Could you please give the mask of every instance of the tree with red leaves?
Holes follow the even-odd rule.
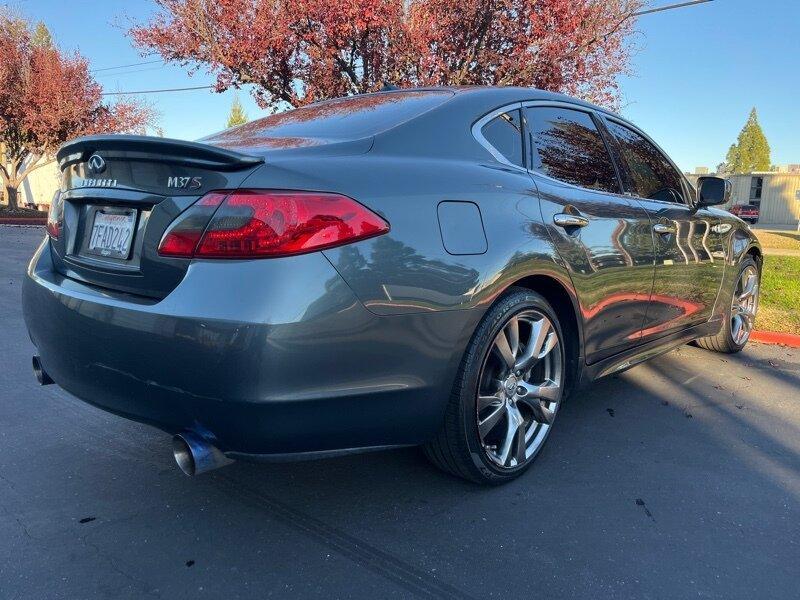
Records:
[[[255,97],[260,106],[274,110],[287,106],[300,106],[323,99],[378,90],[386,83],[399,87],[449,85],[505,85],[530,86],[567,93],[605,104],[615,104],[618,96],[616,77],[627,69],[629,55],[625,40],[632,30],[633,16],[643,0],[156,0],[161,9],[149,23],[132,27],[129,34],[141,49],[158,53],[166,60],[190,66],[194,70],[204,67],[216,75],[216,91],[253,83]]]
[[[142,131],[154,118],[153,110],[143,105],[128,100],[109,105],[101,103],[101,88],[90,75],[86,60],[77,54],[69,56],[63,54],[51,44],[34,43],[29,28],[24,21],[0,15],[0,130],[0,177],[11,209],[17,208],[17,192],[20,185],[32,172],[54,161],[54,154],[59,145],[73,137],[95,133],[132,132]]]

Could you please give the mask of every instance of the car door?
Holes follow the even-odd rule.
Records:
[[[606,117],[603,122],[611,138],[612,151],[618,153],[625,188],[647,212],[651,220],[656,251],[656,260],[653,292],[643,328],[643,341],[704,322],[710,318],[722,280],[725,251],[718,226],[719,220],[708,208],[694,208],[693,191],[679,171],[660,149],[642,133],[622,121]]]
[[[529,167],[539,192],[543,220],[559,254],[568,267],[578,298],[584,325],[585,357],[590,364],[639,343],[652,288],[654,251],[650,222],[646,211],[634,200],[624,195],[619,176],[600,131],[594,113],[586,108],[565,103],[533,103],[525,104],[523,111],[529,150]]]

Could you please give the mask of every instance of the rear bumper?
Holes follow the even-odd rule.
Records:
[[[34,254],[23,287],[23,309],[28,329],[46,370],[59,386],[81,399],[113,413],[153,425],[171,433],[189,429],[207,435],[224,452],[245,455],[277,455],[426,442],[437,430],[461,356],[478,317],[474,311],[451,311],[381,317],[367,311],[321,253],[282,259],[250,261],[196,261],[173,293],[156,303],[87,286],[62,276],[53,270],[47,241]]]

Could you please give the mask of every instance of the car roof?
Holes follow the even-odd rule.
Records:
[[[475,99],[480,99],[499,107],[504,104],[510,104],[515,102],[536,101],[549,101],[570,103],[607,114],[623,121],[628,121],[617,113],[605,107],[561,93],[548,91],[533,87],[467,85],[463,86],[433,86],[400,88],[371,93],[380,94],[386,94],[401,93],[411,91],[449,91],[458,96],[468,95]]]

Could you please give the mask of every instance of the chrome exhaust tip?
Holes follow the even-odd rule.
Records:
[[[185,475],[192,476],[216,469],[228,465],[234,461],[227,457],[219,449],[206,441],[203,437],[192,432],[182,432],[174,436],[172,442],[173,455],[178,466]]]
[[[32,355],[32,365],[34,374],[39,384],[43,386],[45,385],[49,385],[54,383],[53,379],[47,374],[42,365],[40,357],[37,355]]]

